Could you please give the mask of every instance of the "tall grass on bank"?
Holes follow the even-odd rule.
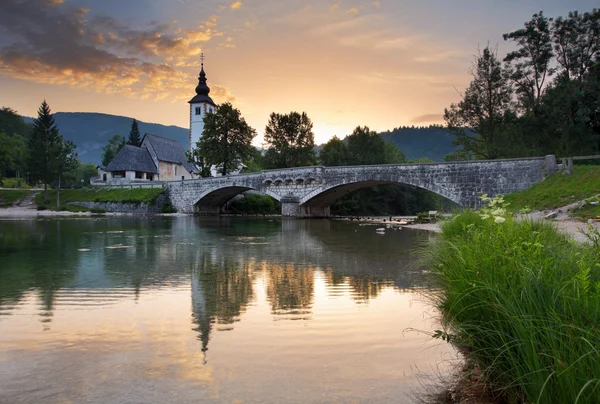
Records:
[[[490,387],[505,396],[509,402],[544,403],[600,403],[600,251],[591,246],[579,245],[546,223],[521,221],[467,212],[442,225],[442,233],[428,252],[432,277],[437,288],[431,297],[442,314],[443,329],[436,334],[451,340],[480,366]]]

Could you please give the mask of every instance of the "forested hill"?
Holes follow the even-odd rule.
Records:
[[[106,145],[111,137],[117,134],[127,138],[129,134],[133,118],[129,117],[97,113],[62,112],[58,112],[53,115],[60,133],[66,140],[72,140],[76,145],[79,158],[84,163],[100,164],[102,152],[102,147]],[[179,141],[187,148],[189,130],[184,128],[138,121],[138,126],[141,134],[150,133]],[[33,118],[24,118],[28,123],[32,123]]]
[[[409,160],[420,158],[428,158],[435,161],[444,161],[444,156],[456,150],[452,143],[454,136],[442,127],[433,125],[428,127],[401,127],[388,131],[380,133],[385,140],[394,142]]]

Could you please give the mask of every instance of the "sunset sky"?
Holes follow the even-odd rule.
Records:
[[[511,46],[502,40],[502,34],[519,28],[536,12],[542,10],[551,17],[567,14],[569,10],[592,11],[598,0],[383,0],[377,1],[343,0],[0,0],[0,106],[10,107],[27,116],[34,116],[41,101],[46,99],[54,112],[98,112],[129,116],[143,121],[189,127],[188,100],[193,97],[200,65],[200,52],[206,55],[205,67],[212,96],[216,103],[231,101],[261,135],[271,112],[306,111],[313,121],[317,144],[335,135],[346,136],[359,124],[381,131],[404,125],[442,123],[443,108],[458,100],[457,90],[462,91],[469,82],[468,68],[479,45],[497,44],[502,57]]]

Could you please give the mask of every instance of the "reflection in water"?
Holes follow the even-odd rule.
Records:
[[[290,319],[310,319],[310,311],[312,304],[314,285],[314,278],[315,274],[313,268],[306,268],[296,269],[292,263],[285,265],[272,265],[268,267],[268,276],[267,295],[271,305],[273,314],[286,314],[291,315]]]
[[[249,396],[248,402],[307,402],[367,400],[383,402],[416,384],[413,365],[430,366],[433,349],[424,354],[423,336],[402,337],[403,329],[410,327],[427,329],[435,324],[421,313],[428,308],[416,302],[413,290],[426,288],[412,254],[414,247],[428,236],[423,233],[403,230],[376,237],[373,227],[340,222],[299,220],[277,221],[182,217],[122,217],[93,219],[0,221],[0,375],[0,403],[24,396],[23,402],[95,401],[76,396],[83,393],[68,387],[61,396],[51,392],[64,387],[60,380],[76,377],[103,402],[109,402],[107,390],[118,396],[135,385],[136,402],[169,401],[168,390],[186,391],[180,402],[192,402],[202,395],[204,402],[229,402]],[[51,389],[47,394],[24,383],[34,375]],[[159,395],[144,396],[143,385],[162,382]],[[375,396],[357,388],[367,382],[379,392]],[[110,351],[118,355],[111,360],[105,358]],[[108,369],[102,378],[91,376]]]

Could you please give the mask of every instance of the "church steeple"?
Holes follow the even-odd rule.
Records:
[[[216,105],[209,95],[210,89],[207,84],[206,74],[204,70],[204,56],[205,55],[201,54],[201,69],[200,73],[198,77],[198,84],[195,89],[196,96],[192,98],[189,102],[190,104],[201,103],[206,103],[211,105],[216,107]]]
[[[201,70],[198,79],[198,84],[195,89],[196,95],[188,102],[190,105],[190,125],[189,146],[189,150],[195,148],[197,143],[202,135],[204,124],[203,120],[207,112],[214,112],[216,105],[209,95],[210,89],[207,84],[206,74],[204,70],[204,54],[202,53],[200,57],[201,61]]]

